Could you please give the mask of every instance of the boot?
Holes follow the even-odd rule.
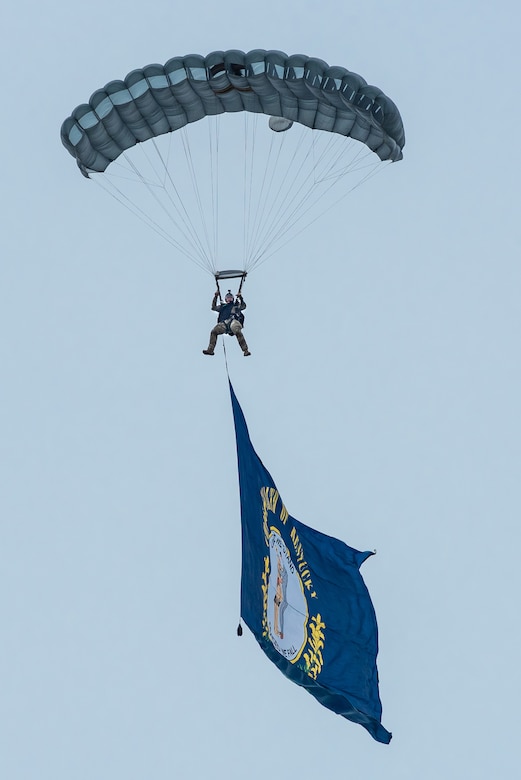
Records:
[[[207,350],[203,350],[203,354],[212,356],[214,355],[214,351],[209,349],[205,349]]]

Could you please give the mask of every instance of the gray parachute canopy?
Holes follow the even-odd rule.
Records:
[[[92,95],[88,104],[79,105],[61,127],[61,137],[64,145],[76,159],[81,171],[87,176],[91,171],[102,172],[126,150],[138,143],[181,128],[202,118],[227,112],[254,112],[282,118],[318,130],[327,131],[356,139],[376,153],[381,160],[400,161],[405,140],[401,117],[394,103],[378,88],[368,85],[362,77],[339,66],[330,66],[324,61],[299,54],[289,56],[281,51],[254,50],[247,53],[238,50],[215,51],[205,57],[196,54],[171,59],[164,65],[152,64],[128,74],[124,81],[112,81]]]
[[[63,123],[60,137],[82,172],[194,263],[214,276],[225,268],[238,268],[247,273],[274,254],[357,187],[388,164],[401,159],[405,133],[399,113],[393,102],[359,75],[304,55],[262,50],[244,51],[215,51],[205,57],[193,54],[169,60],[165,65],[151,64],[97,90],[86,104],[79,105]],[[346,210],[341,221],[346,224]]]

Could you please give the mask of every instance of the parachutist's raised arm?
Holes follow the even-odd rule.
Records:
[[[213,298],[211,308],[212,311],[219,311],[220,307],[217,305],[217,301],[219,296],[219,291],[216,291]]]

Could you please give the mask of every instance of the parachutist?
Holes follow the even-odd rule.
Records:
[[[235,298],[229,289],[225,297],[225,302],[218,304],[219,290],[214,293],[211,310],[218,312],[218,320],[216,326],[211,330],[209,345],[207,349],[203,350],[203,354],[208,355],[214,355],[218,335],[228,334],[236,337],[243,352],[244,356],[250,356],[248,346],[242,333],[242,329],[244,322],[244,316],[242,312],[246,307],[243,297],[239,292]]]

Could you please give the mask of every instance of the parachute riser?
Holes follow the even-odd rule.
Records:
[[[248,273],[244,271],[235,271],[231,270],[229,271],[222,271],[215,273],[215,277],[219,299],[222,303],[222,298],[219,283],[219,279],[225,279],[240,278],[240,282],[236,297],[241,295],[242,287]]]

